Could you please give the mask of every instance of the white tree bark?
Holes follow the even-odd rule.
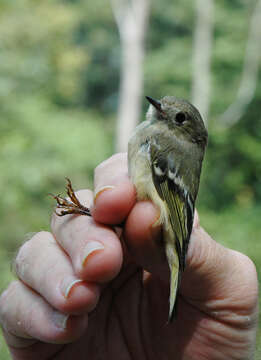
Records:
[[[203,118],[207,126],[210,101],[210,73],[211,53],[213,38],[213,26],[214,0],[196,0],[196,20],[194,36],[193,65],[192,95],[192,102],[199,110]]]
[[[150,0],[111,0],[112,8],[119,31],[121,43],[122,56],[120,88],[119,103],[116,136],[116,151],[122,152],[127,150],[128,141],[131,134],[138,123],[141,109],[141,99],[143,91],[143,74],[144,44],[144,40],[147,28],[150,5]]]
[[[224,126],[228,127],[233,125],[241,118],[250,102],[251,102],[254,96],[257,84],[258,74],[259,65],[261,56],[261,0],[257,0],[250,22],[249,34],[248,37],[242,73],[240,84],[237,92],[236,99],[218,119]]]

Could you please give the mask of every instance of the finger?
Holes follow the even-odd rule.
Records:
[[[149,201],[142,201],[135,204],[126,221],[123,234],[128,250],[138,264],[148,271],[159,276],[163,280],[168,281],[168,267],[165,255],[165,250],[161,230],[161,226],[155,224],[159,217],[159,211],[153,203]]]
[[[126,221],[124,228],[124,238],[128,249],[138,263],[150,272],[157,276],[162,280],[169,283],[169,268],[166,257],[164,240],[162,234],[162,227],[156,224],[160,215],[157,207],[150,201],[140,201],[133,207]],[[198,226],[198,216],[196,210],[194,220],[194,226]]]
[[[95,198],[92,210],[92,214],[95,220],[105,224],[119,224],[123,222],[133,206],[136,200],[135,193],[135,188],[128,177],[127,158],[127,153],[121,153],[113,156],[99,165],[96,169],[94,182],[95,188]]]
[[[81,336],[87,326],[88,319],[88,315],[80,316],[66,315],[59,312],[54,309],[38,294],[19,281],[12,282],[5,292],[1,295],[0,302],[0,318],[2,326],[7,336],[6,336],[9,346],[16,347],[22,347],[30,345],[33,341],[38,340],[49,343],[66,343],[74,340]]]
[[[88,312],[94,309],[98,301],[100,291],[99,286],[93,283],[87,282],[80,279],[75,276],[70,259],[68,257],[57,243],[51,234],[47,232],[40,232],[33,236],[33,238],[25,243],[20,249],[15,262],[17,275],[22,281],[38,293],[54,308],[64,313],[77,314]]]
[[[254,265],[248,257],[238,252],[227,248],[216,242],[200,227],[198,223],[193,229],[190,240],[185,271],[182,277],[181,289],[181,294],[189,301],[197,304],[197,306],[203,306],[202,310],[209,312],[212,308],[216,311],[218,306],[221,312],[229,306],[232,311],[231,304],[234,304],[238,312],[242,305],[242,310],[252,312],[256,305],[258,291],[256,270]],[[233,311],[229,313],[234,316]],[[226,316],[230,316],[226,311]]]
[[[65,217],[59,217],[54,214],[51,224],[52,232],[56,240],[67,254],[71,260],[73,269],[76,276],[81,279],[93,282],[105,282],[114,278],[120,271],[122,263],[122,248],[118,237],[115,233],[113,229],[97,223],[92,217],[82,216],[73,216],[69,215]],[[76,193],[79,200],[84,205],[89,206],[92,201],[92,193],[87,190],[83,190]]]

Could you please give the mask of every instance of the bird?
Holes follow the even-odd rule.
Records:
[[[192,230],[196,199],[198,193],[202,163],[208,138],[208,134],[202,118],[198,110],[188,101],[171,96],[165,96],[159,101],[147,96],[147,100],[150,104],[146,116],[146,121],[141,122],[135,129],[128,143],[128,170],[130,178],[135,186],[138,201],[151,200],[160,211],[160,217],[154,225],[161,225],[163,230],[163,241],[170,274],[169,308],[168,321],[172,321],[177,314],[177,296],[182,274],[185,269],[187,251]]]

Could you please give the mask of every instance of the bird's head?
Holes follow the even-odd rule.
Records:
[[[207,143],[208,134],[201,116],[198,110],[191,104],[187,100],[179,99],[173,96],[165,96],[160,100],[156,100],[150,97],[146,96],[146,97],[150,104],[151,104],[147,113],[147,119],[152,123],[159,121],[165,122],[167,125],[170,131],[174,131],[176,136],[183,136],[189,141],[195,142],[205,147]]]

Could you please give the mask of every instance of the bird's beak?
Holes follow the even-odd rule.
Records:
[[[154,99],[148,96],[146,96],[146,98],[149,102],[150,103],[160,112],[162,112],[161,103],[157,100]]]

